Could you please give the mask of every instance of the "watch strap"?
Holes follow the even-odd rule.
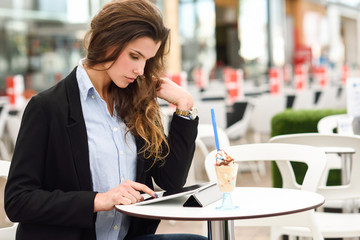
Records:
[[[189,117],[190,113],[190,111],[186,110],[176,109],[175,113],[180,116],[182,116]]]
[[[196,119],[198,113],[196,107],[192,107],[191,110],[186,110],[176,109],[176,114],[179,116],[185,117],[186,118],[192,120]]]

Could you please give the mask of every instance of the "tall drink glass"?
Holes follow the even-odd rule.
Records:
[[[224,210],[230,210],[238,208],[238,207],[233,204],[231,196],[231,191],[232,193],[236,185],[236,181],[238,168],[238,164],[236,163],[231,163],[233,164],[216,166],[215,167],[217,178],[219,189],[223,194],[222,206],[217,207],[217,209]]]

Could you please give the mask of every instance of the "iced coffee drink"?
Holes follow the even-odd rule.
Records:
[[[220,149],[217,153],[216,156],[216,164],[215,168],[217,177],[218,185],[221,192],[231,192],[233,191],[236,184],[236,180],[238,168],[238,164],[234,163],[234,159],[230,156],[224,151]]]

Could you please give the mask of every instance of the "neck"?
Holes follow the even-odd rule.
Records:
[[[84,68],[86,71],[90,79],[90,80],[102,99],[107,102],[107,95],[111,80],[106,72],[107,71],[99,70],[94,70],[98,68],[95,67],[95,69],[84,66]]]
[[[111,82],[111,80],[106,72],[106,71],[99,70],[95,70],[96,66],[95,69],[84,66],[84,68],[88,75],[94,87],[99,94],[102,99],[106,102],[109,113],[113,116],[113,104],[109,102],[108,94],[108,90]]]

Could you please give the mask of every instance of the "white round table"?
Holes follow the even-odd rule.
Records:
[[[183,204],[189,196],[185,196],[151,204],[145,205],[115,205],[117,210],[127,215],[136,217],[153,219],[197,221],[209,221],[208,227],[211,228],[211,220],[212,221],[235,220],[268,217],[276,216],[295,213],[310,210],[321,206],[324,202],[324,197],[316,193],[298,190],[279,188],[245,187],[237,187],[232,194],[233,203],[239,208],[232,210],[219,210],[215,208],[221,205],[222,201],[220,200],[204,207],[183,207]],[[211,229],[209,229],[209,236],[211,233]],[[208,237],[212,240],[212,235]]]

